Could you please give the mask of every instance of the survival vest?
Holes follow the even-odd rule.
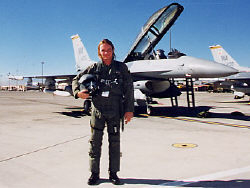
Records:
[[[122,98],[123,93],[123,89],[122,91],[123,85],[123,76],[121,68],[121,62],[115,61],[114,60],[110,66],[107,66],[105,65],[101,62],[96,63],[96,69],[94,72],[97,78],[97,82],[99,86],[99,95],[102,95],[104,91],[105,92],[110,92],[108,93],[112,96],[121,96]]]

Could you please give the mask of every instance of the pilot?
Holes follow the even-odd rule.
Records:
[[[101,61],[90,66],[74,78],[72,84],[73,93],[75,98],[80,98],[84,99],[88,98],[90,93],[87,89],[80,90],[80,86],[79,81],[82,76],[86,74],[92,74],[96,75],[98,88],[96,92],[92,96],[92,110],[90,124],[91,128],[90,147],[89,155],[91,176],[88,180],[88,185],[94,185],[99,181],[100,163],[102,140],[105,126],[107,126],[109,149],[109,178],[112,183],[117,185],[121,184],[120,180],[116,173],[120,170],[120,123],[124,120],[126,125],[133,117],[134,103],[133,82],[129,71],[125,64],[114,60],[115,55],[114,51],[114,47],[111,41],[107,39],[103,39],[98,46],[98,55]]]
[[[167,59],[166,55],[164,53],[165,51],[161,49],[157,49],[156,52],[155,58],[158,59]]]

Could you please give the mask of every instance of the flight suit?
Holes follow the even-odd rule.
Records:
[[[92,98],[92,110],[90,124],[91,128],[90,149],[89,153],[90,161],[90,171],[95,173],[99,173],[100,169],[100,162],[103,133],[105,126],[107,126],[109,146],[109,172],[118,172],[120,169],[120,125],[121,119],[125,112],[134,112],[134,101],[133,84],[131,76],[126,65],[123,63],[113,60],[111,64],[108,66],[101,62],[95,63],[79,74],[73,79],[72,86],[73,93],[76,99],[78,94],[76,93],[80,91],[80,87],[78,81],[83,74],[92,74],[97,75],[97,81],[99,86],[100,86],[96,94]]]

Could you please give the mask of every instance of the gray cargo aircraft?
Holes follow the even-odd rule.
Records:
[[[211,51],[213,57],[216,62],[232,67],[238,70],[239,72],[240,73],[225,78],[225,81],[221,83],[222,87],[224,85],[230,85],[234,92],[234,97],[235,99],[239,99],[244,97],[244,95],[246,95],[250,96],[250,68],[248,67],[241,67],[220,45],[214,45],[216,46],[211,46],[209,47]]]
[[[183,78],[191,80],[191,87],[192,85],[192,78],[214,78],[228,76],[237,73],[237,70],[228,66],[215,62],[188,56],[173,49],[167,56],[160,50],[154,51],[154,48],[175,22],[184,9],[179,3],[173,3],[159,10],[153,14],[142,28],[133,45],[123,62],[126,63],[132,75],[134,83],[136,105],[147,107],[152,98],[165,98],[169,97],[177,101],[177,98],[181,93],[174,84],[173,78]],[[58,75],[56,76],[38,76],[34,78],[46,78],[44,92],[51,92],[58,95],[67,96],[73,95],[70,83],[75,75]],[[90,65],[94,63],[90,58],[79,36],[80,35],[72,35],[72,40],[74,51],[77,72],[80,72]],[[55,87],[56,79],[65,79],[65,81],[69,83],[69,86],[65,88],[65,91],[58,91]],[[89,101],[87,99],[84,103],[85,108],[89,107]],[[192,92],[192,101],[194,105],[194,98]]]

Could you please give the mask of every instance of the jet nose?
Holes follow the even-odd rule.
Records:
[[[212,61],[202,59],[194,58],[189,58],[188,61],[192,63],[190,63],[190,67],[192,67],[193,72],[193,77],[195,72],[196,74],[196,76],[200,78],[214,78],[225,77],[238,73],[238,70],[229,66],[227,66],[223,64]],[[196,73],[195,71],[196,69]]]
[[[237,71],[236,69],[226,65],[212,61],[207,61],[208,63],[205,69],[211,76],[212,77],[225,77],[238,73],[238,69]]]

